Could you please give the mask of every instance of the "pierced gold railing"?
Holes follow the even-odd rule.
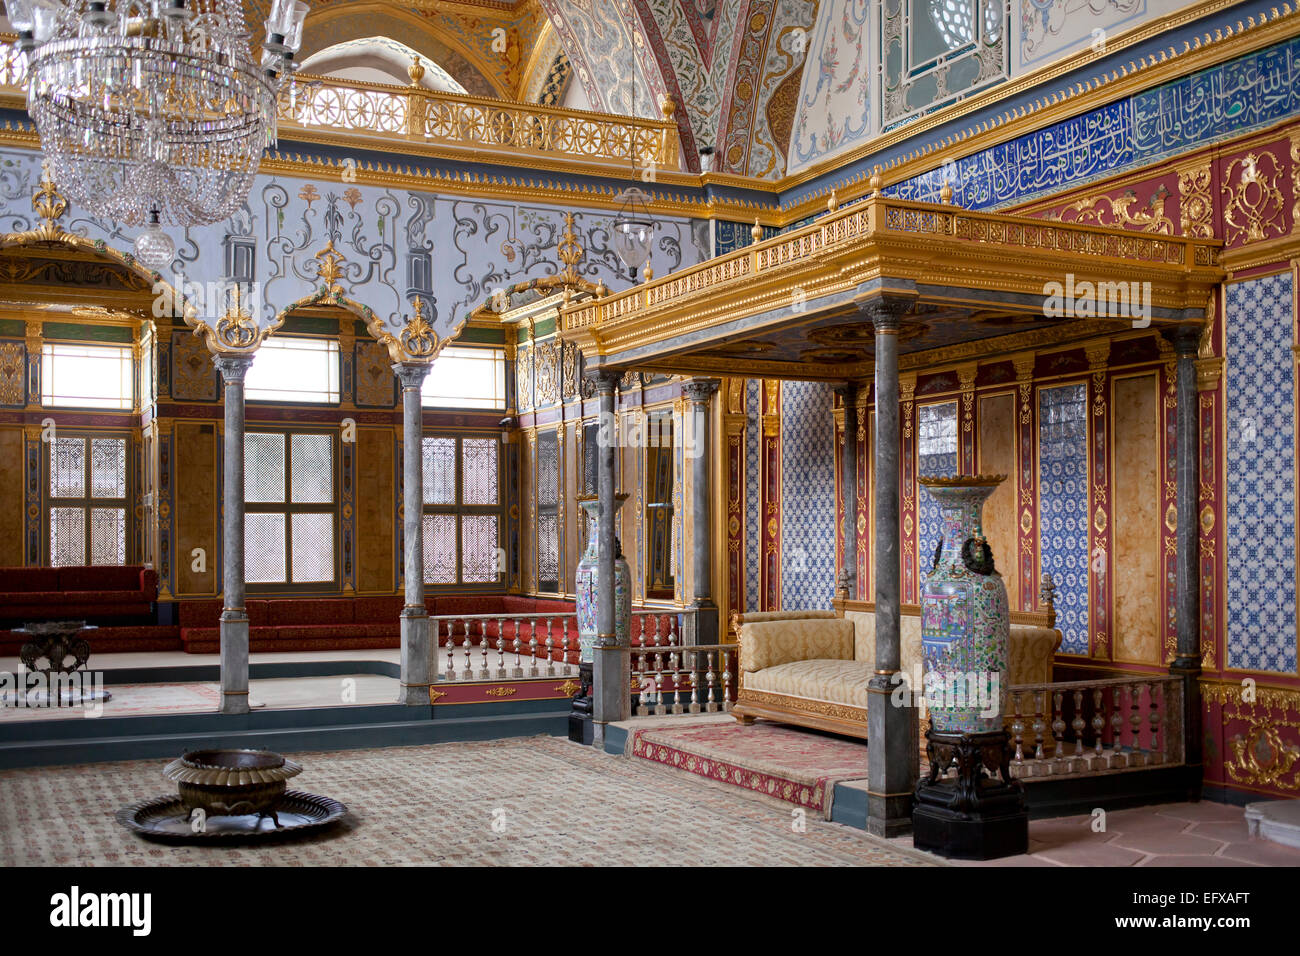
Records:
[[[823,216],[817,222],[600,299],[574,304],[563,312],[563,330],[569,333],[589,330],[607,355],[633,338],[643,345],[651,328],[676,335],[705,327],[719,315],[736,318],[735,303],[755,312],[788,296],[793,284],[807,288],[809,305],[822,288],[851,281],[844,263],[863,270],[864,278],[890,258],[922,279],[930,275],[929,257],[941,246],[957,255],[975,245],[988,250],[979,254],[990,279],[1017,277],[1014,264],[1028,255],[1050,257],[1062,264],[1094,265],[1111,270],[1118,264],[1143,268],[1172,292],[1189,278],[1208,287],[1216,280],[1217,244],[1210,241],[970,211],[953,206],[899,200],[877,194]],[[723,302],[723,296],[744,294],[741,303]]]
[[[299,73],[283,86],[278,113],[282,133],[295,130],[343,132],[468,153],[490,150],[498,160],[509,162],[511,157],[549,159],[646,171],[680,169],[677,130],[667,106],[664,119],[650,119],[574,110],[435,91],[421,87],[338,80]],[[21,94],[27,67],[27,55],[16,50],[14,34],[0,34],[0,86],[11,94]]]

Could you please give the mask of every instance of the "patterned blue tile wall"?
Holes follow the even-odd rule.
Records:
[[[782,609],[828,609],[834,595],[835,563],[835,431],[833,425],[833,393],[826,383],[784,382],[781,387],[782,499]]]
[[[1063,633],[1062,653],[1087,654],[1089,649],[1088,608],[1088,452],[1086,387],[1083,383],[1042,389],[1039,393],[1039,428],[1040,550],[1042,571],[1051,574],[1056,584],[1057,625]]]
[[[958,404],[954,402],[918,406],[917,476],[955,476],[958,472]],[[940,536],[941,514],[937,501],[925,488],[918,486],[918,557],[920,578],[923,582],[933,563],[933,557]]]
[[[1226,289],[1227,559],[1227,666],[1234,668],[1295,673],[1297,666],[1296,578],[1294,369],[1292,355],[1292,276],[1287,273],[1229,284]]]
[[[747,418],[744,441],[745,457],[745,485],[746,495],[744,519],[745,523],[745,590],[744,599],[746,611],[755,611],[760,609],[760,568],[761,538],[760,511],[762,478],[760,465],[761,415],[762,388],[759,379],[749,379],[746,384],[746,406]]]

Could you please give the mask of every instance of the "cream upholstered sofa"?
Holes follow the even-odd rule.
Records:
[[[875,616],[873,603],[836,599],[834,611],[766,612],[737,615],[740,678],[733,714],[745,725],[760,717],[865,738],[867,734],[867,684],[875,669]],[[1049,602],[1046,612],[1012,612],[1007,684],[1016,685],[1051,682],[1053,659],[1063,636],[1054,626],[1055,613]],[[901,609],[901,668],[908,674],[914,693],[920,694],[922,675],[920,607],[906,604]]]

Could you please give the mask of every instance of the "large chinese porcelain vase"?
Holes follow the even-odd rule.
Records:
[[[921,622],[925,693],[933,732],[949,734],[1002,731],[1001,700],[1008,668],[1009,617],[1007,592],[982,529],[982,505],[1006,476],[982,476],[949,478],[919,477],[919,482],[936,498],[941,510],[941,538],[921,590]]]
[[[598,590],[598,535],[599,501],[597,496],[580,496],[578,501],[586,513],[588,520],[588,543],[575,572],[576,615],[578,627],[581,663],[591,663],[598,632],[597,594]],[[619,644],[625,646],[630,645],[631,591],[631,575],[629,565],[621,551],[621,545],[615,538],[615,631]],[[617,495],[614,500],[616,513],[626,499],[627,495]]]

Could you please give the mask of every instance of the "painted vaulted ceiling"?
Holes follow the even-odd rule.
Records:
[[[664,95],[673,96],[686,166],[698,170],[701,147],[714,147],[716,170],[773,179],[784,175],[806,56],[821,0],[426,0],[312,0],[301,56],[304,60],[340,45],[381,37],[392,38],[433,63],[471,95],[569,105],[613,113],[658,116]],[[258,34],[271,0],[243,0],[251,30]]]

